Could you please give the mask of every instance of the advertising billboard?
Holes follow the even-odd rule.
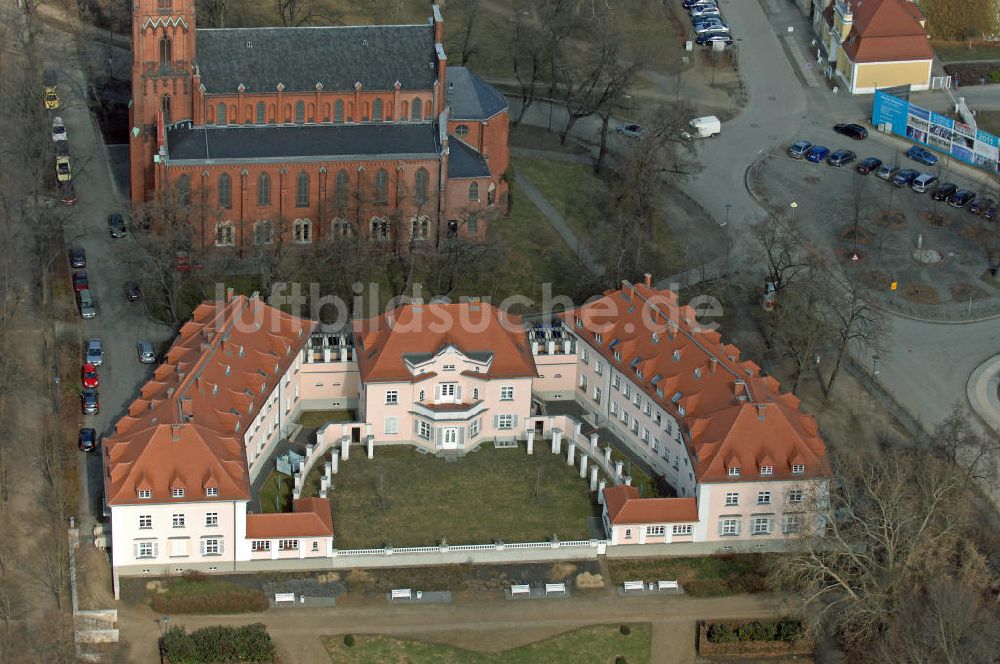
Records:
[[[876,91],[873,102],[871,121],[874,126],[889,125],[892,133],[937,151],[945,153],[963,162],[985,169],[994,175],[998,175],[998,154],[1000,150],[1000,139],[996,136],[913,104],[906,100],[882,91]]]

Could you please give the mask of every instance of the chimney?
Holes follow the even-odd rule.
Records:
[[[187,421],[193,418],[193,405],[192,401],[190,397],[186,397],[181,400],[181,405],[182,413]]]
[[[230,287],[226,289],[226,300],[225,298],[226,303],[231,303],[234,299],[235,293],[234,288]]]
[[[709,357],[709,365],[710,373],[715,374],[718,363],[718,359],[714,356]]]
[[[178,424],[171,424],[172,437],[172,441],[177,443],[180,439],[180,432],[181,426]]]
[[[435,43],[438,44],[443,42],[443,19],[441,13],[440,6],[435,3],[432,7],[432,20],[434,28],[434,35]]]
[[[644,274],[645,284],[647,288],[651,288],[652,286],[652,277],[651,273],[646,273]]]
[[[758,412],[758,420],[764,420],[765,416],[766,404],[759,403],[756,404]]]

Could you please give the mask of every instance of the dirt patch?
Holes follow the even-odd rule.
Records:
[[[810,184],[818,184],[823,180],[818,176],[812,175],[808,175],[803,178],[804,181]]]
[[[960,232],[965,237],[976,244],[983,246],[995,241],[997,237],[997,229],[992,227],[986,227],[978,223],[972,223],[963,225]]]
[[[958,79],[956,85],[978,85],[982,83],[995,83],[1000,82],[1000,62],[994,61],[974,62],[951,64],[945,65],[944,69],[947,74]]]
[[[578,589],[597,589],[605,587],[604,580],[602,574],[593,574],[588,572],[584,572],[576,576],[575,585]]]
[[[879,271],[869,270],[861,273],[861,278],[862,284],[868,288],[875,290],[885,290],[890,288],[893,279],[886,273]]]
[[[860,245],[869,245],[874,239],[874,234],[863,227],[851,225],[849,225],[842,228],[837,237],[841,242],[848,243],[856,243]]]
[[[929,225],[935,228],[946,228],[949,224],[948,219],[942,214],[936,211],[930,210],[920,211],[919,215],[922,220]]]
[[[979,300],[990,298],[990,293],[980,287],[967,283],[959,283],[950,285],[951,298],[956,301]]]
[[[901,296],[908,301],[920,304],[928,304],[935,305],[940,303],[940,297],[938,293],[931,285],[919,282],[904,285],[900,290]]]
[[[576,567],[573,563],[561,562],[553,564],[549,572],[549,578],[556,582],[563,581],[573,575],[576,571]]]
[[[887,228],[897,230],[906,226],[906,216],[901,210],[895,209],[889,209],[880,211],[873,216],[873,222],[878,225]]]

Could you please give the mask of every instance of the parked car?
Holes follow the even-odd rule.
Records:
[[[882,161],[879,159],[872,156],[861,161],[856,167],[856,171],[861,174],[866,175],[882,166]]]
[[[826,146],[815,145],[806,152],[806,160],[813,163],[820,163],[829,155],[830,151]]]
[[[683,0],[683,7],[686,9],[690,9],[697,6],[712,5],[717,5],[716,0]]]
[[[934,200],[939,201],[945,201],[958,190],[957,186],[953,183],[947,182],[939,184],[935,190],[931,195]]]
[[[73,272],[72,279],[74,290],[78,292],[89,288],[88,276],[85,270],[80,270]]]
[[[985,209],[982,214],[983,218],[991,222],[996,220],[999,212],[998,208],[998,204],[994,203]]]
[[[948,204],[953,207],[960,208],[964,207],[976,199],[976,193],[969,190],[959,190],[952,194],[948,199]]]
[[[992,207],[996,207],[997,204],[995,200],[989,197],[984,197],[982,198],[978,198],[970,203],[967,209],[968,212],[975,215],[983,215],[985,211]]]
[[[77,269],[80,268],[86,268],[87,264],[85,250],[79,247],[71,247],[68,252],[71,268]]]
[[[60,182],[67,182],[71,181],[72,175],[70,161],[68,157],[57,157],[55,165],[57,180]]]
[[[698,35],[696,38],[696,43],[700,45],[706,45],[720,42],[726,45],[731,45],[734,41],[728,32],[723,33],[718,33],[714,34],[710,33]]]
[[[64,141],[68,140],[67,132],[61,117],[57,116],[53,118],[52,125],[52,131],[51,133],[53,141]]]
[[[912,190],[917,193],[923,193],[929,190],[938,180],[937,176],[930,173],[921,173],[914,180],[911,185]]]
[[[837,124],[833,127],[834,131],[841,134],[849,137],[855,140],[862,140],[866,138],[868,134],[867,129],[860,125],[852,123],[847,124]]]
[[[142,297],[142,293],[140,287],[136,282],[130,281],[126,281],[124,285],[124,290],[127,301],[132,302],[140,300]]]
[[[802,140],[795,143],[789,147],[787,152],[790,157],[797,159],[803,159],[811,148],[813,147],[813,144],[807,141]]]
[[[827,158],[827,163],[832,166],[840,167],[856,160],[856,153],[849,150],[839,149],[831,153]]]
[[[87,319],[94,318],[97,314],[95,301],[91,292],[89,289],[79,290],[76,294],[81,318]]]
[[[645,131],[644,128],[637,124],[625,124],[619,126],[616,132],[630,138],[641,139],[644,135]]]
[[[876,169],[875,173],[876,177],[890,182],[898,171],[898,168],[892,165],[887,164],[883,164]]]
[[[695,25],[695,31],[698,35],[707,34],[728,34],[730,31],[729,27],[725,24],[718,21],[714,21],[712,22],[708,22]]]
[[[88,452],[96,450],[97,444],[97,437],[96,430],[92,428],[81,428],[79,431],[79,435],[78,446],[81,451]]]
[[[62,205],[67,206],[74,206],[77,202],[77,198],[72,182],[58,182]]]
[[[100,410],[99,403],[99,395],[97,389],[84,389],[81,395],[81,410],[84,415],[98,415]]]
[[[109,232],[112,238],[120,238],[126,236],[126,226],[123,216],[119,213],[112,213],[108,215],[107,224]]]
[[[84,388],[95,388],[99,386],[99,374],[96,366],[88,362],[83,364],[81,370],[81,383]]]
[[[928,150],[918,146],[913,146],[906,151],[906,156],[918,162],[928,166],[934,166],[939,158]]]
[[[139,361],[144,364],[151,364],[156,362],[156,358],[155,349],[152,342],[147,340],[140,340],[136,345]]]
[[[700,5],[694,7],[689,10],[689,14],[693,18],[712,16],[720,16],[721,14],[717,6],[709,5]]]
[[[103,344],[101,339],[94,338],[87,341],[85,356],[85,361],[97,367],[102,366],[104,361]]]
[[[60,100],[58,96],[57,90],[55,87],[45,86],[43,100],[46,110],[58,110],[60,106]]]
[[[919,176],[919,172],[913,169],[904,169],[897,172],[891,181],[897,187],[908,186]]]

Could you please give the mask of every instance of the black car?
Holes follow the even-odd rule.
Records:
[[[866,138],[868,134],[867,129],[857,124],[849,123],[851,124],[837,124],[833,127],[834,131],[841,134],[849,137],[855,140],[862,140]]]
[[[967,209],[968,212],[975,215],[981,215],[988,209],[992,207],[996,207],[996,201],[988,197],[983,197],[985,198],[977,199],[970,203]]]
[[[71,267],[75,269],[86,268],[87,264],[85,250],[78,247],[71,247],[69,250],[69,256]]]
[[[874,157],[870,157],[865,159],[856,166],[856,171],[861,174],[866,175],[882,166],[882,161],[879,159]]]
[[[996,220],[998,215],[999,211],[997,204],[993,204],[985,209],[982,214],[983,218],[991,222]]]
[[[947,182],[939,185],[932,194],[932,198],[937,201],[945,201],[958,190],[957,186],[953,183]]]
[[[976,193],[968,190],[961,190],[952,194],[948,199],[948,204],[953,207],[960,208],[964,207],[976,199]]]
[[[142,297],[142,293],[139,285],[135,282],[131,281],[127,281],[124,285],[124,290],[126,298],[129,302],[139,301]]]
[[[901,187],[910,185],[915,178],[919,175],[918,171],[911,169],[903,169],[896,174],[892,180],[892,183],[896,186]]]
[[[827,162],[829,165],[839,167],[852,162],[856,159],[856,155],[853,151],[841,149],[839,149],[830,154],[827,158]]]
[[[96,430],[92,428],[80,428],[79,433],[78,446],[81,451],[88,452],[94,451],[97,446],[97,437]]]
[[[83,390],[80,398],[81,400],[81,410],[84,415],[95,415],[99,414],[99,399],[98,390],[91,388]]]
[[[113,213],[108,215],[107,220],[107,224],[109,232],[112,238],[123,238],[126,234],[126,227],[124,219],[122,215],[118,213]]]

